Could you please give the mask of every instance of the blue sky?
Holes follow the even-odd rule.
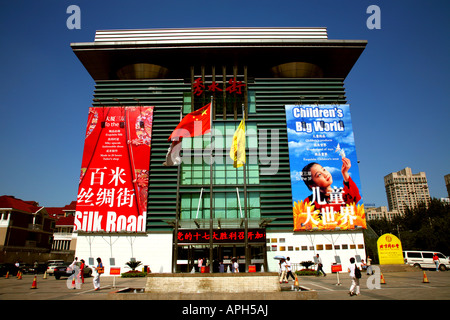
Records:
[[[264,0],[239,0],[219,1],[215,0],[119,1],[53,0],[31,1],[0,1],[1,76],[0,97],[0,133],[1,137],[0,178],[0,195],[6,194],[27,200],[34,200],[45,206],[63,206],[76,199],[88,108],[92,103],[94,82],[73,53],[69,43],[76,42],[93,42],[96,30],[111,29],[204,27],[327,27],[329,39],[349,39],[368,40],[368,46],[345,81],[346,95],[351,108],[356,150],[358,155],[362,192],[366,203],[374,203],[378,206],[387,205],[383,176],[410,166],[413,172],[426,171],[431,197],[447,197],[443,175],[450,173],[449,123],[450,115],[449,57],[450,53],[449,21],[450,5],[449,0],[415,1],[317,0],[313,1],[291,0],[270,1]],[[78,5],[81,10],[81,30],[70,30],[66,27],[67,9],[71,5]],[[378,5],[381,10],[381,29],[370,30],[365,26],[369,15],[365,12],[369,5]]]

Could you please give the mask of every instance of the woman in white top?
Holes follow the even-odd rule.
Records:
[[[350,296],[356,295],[360,295],[360,289],[359,278],[356,277],[355,273],[355,269],[359,267],[356,265],[355,258],[351,257],[350,260],[351,265],[348,268],[349,275],[352,281],[351,288],[350,286],[349,292]]]
[[[284,282],[287,283],[288,283],[286,275],[287,275],[287,265],[285,259],[281,259],[280,264],[280,272],[281,270],[280,283]]]

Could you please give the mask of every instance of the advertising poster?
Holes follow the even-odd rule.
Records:
[[[93,107],[89,109],[89,113],[84,146],[74,226],[75,231],[96,232],[117,232],[121,231],[138,232],[145,231],[150,155],[152,136],[153,106],[140,107]]]
[[[349,105],[285,105],[288,139],[293,209],[294,231],[311,230],[349,230],[359,228],[366,228],[366,224],[364,206],[362,201],[361,188]]]
[[[402,247],[400,240],[396,236],[392,234],[384,234],[377,240],[377,244],[379,261],[380,265],[391,264],[404,264],[404,261]]]

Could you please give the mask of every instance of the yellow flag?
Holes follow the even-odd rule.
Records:
[[[235,133],[234,134],[232,144],[230,150],[230,154],[231,160],[232,158],[234,162],[233,167],[237,168],[243,166],[246,162],[246,158],[245,149],[246,145],[245,136],[245,120],[243,119],[240,124]]]

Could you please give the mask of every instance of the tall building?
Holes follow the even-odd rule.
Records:
[[[397,210],[401,214],[405,213],[406,208],[413,208],[424,202],[429,204],[430,198],[429,191],[425,172],[420,172],[416,174],[413,174],[411,168],[406,167],[405,169],[391,173],[384,177],[385,188],[389,207],[389,211]]]
[[[104,164],[94,166],[94,171],[82,167],[81,180],[88,185],[79,191],[75,220],[76,256],[92,262],[101,256],[107,271],[110,266],[122,266],[132,258],[140,261],[154,272],[189,272],[201,257],[211,262],[222,260],[227,265],[234,256],[238,259],[241,271],[247,271],[250,264],[256,266],[256,270],[278,271],[277,255],[290,256],[292,262],[311,261],[319,252],[327,271],[338,255],[346,263],[352,255],[366,256],[362,228],[355,228],[357,221],[353,207],[342,214],[345,223],[351,224],[349,228],[336,225],[334,208],[323,215],[309,212],[307,222],[328,222],[330,227],[326,232],[316,228],[294,232],[292,184],[298,183],[290,168],[288,134],[285,106],[290,105],[312,105],[304,110],[309,116],[323,116],[315,125],[322,133],[312,137],[314,156],[339,157],[334,151],[336,146],[327,145],[326,132],[344,129],[341,117],[329,123],[332,116],[344,117],[340,106],[346,105],[344,81],[366,47],[366,40],[329,40],[326,28],[196,28],[187,29],[103,30],[96,33],[94,42],[72,43],[73,51],[95,82],[94,103],[90,109],[86,139],[90,139],[99,131],[111,130],[96,150],[103,150],[103,161],[119,161],[126,158],[123,169],[114,164],[110,170],[103,170]],[[209,163],[211,133],[182,139],[183,161],[180,166],[163,166],[170,143],[169,137],[182,118],[210,103],[214,104],[210,112],[211,125],[214,129],[214,166]],[[229,161],[230,147],[235,131],[245,117],[247,164],[236,169]],[[144,200],[146,212],[128,214],[124,209],[138,206],[137,196]],[[130,112],[146,112],[146,119],[129,126]],[[143,174],[125,187],[125,169]],[[134,161],[150,158],[148,166],[134,171]],[[134,151],[151,141],[151,150],[138,157]],[[120,209],[114,201],[120,198],[105,198],[115,193],[121,198]],[[319,110],[318,105],[330,105],[326,111]],[[357,160],[351,166],[356,177]],[[118,187],[106,188],[108,181]],[[133,156],[128,163],[127,149]],[[126,134],[128,143],[120,144]],[[299,230],[306,225],[299,220]],[[112,121],[120,117],[120,124]],[[312,124],[305,121],[305,129]]]
[[[448,196],[450,199],[450,174],[448,174],[444,176],[446,188],[447,188]]]

